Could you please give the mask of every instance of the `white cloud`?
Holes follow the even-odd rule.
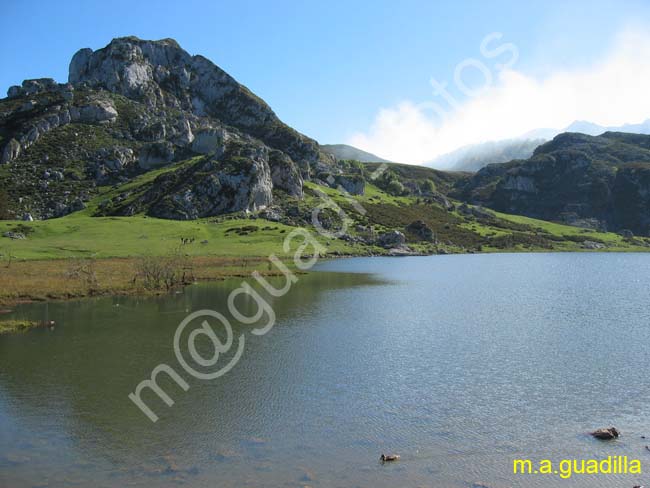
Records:
[[[391,160],[408,163],[421,163],[462,146],[485,141],[512,138],[537,128],[563,128],[575,120],[585,120],[605,126],[640,122],[650,117],[650,35],[640,30],[628,30],[618,35],[611,50],[603,55],[600,60],[588,68],[552,72],[539,80],[511,68],[494,74],[494,83],[479,96],[465,99],[454,110],[439,96],[431,100],[450,112],[443,120],[425,103],[403,102],[394,107],[380,109],[371,127],[366,132],[354,134],[347,143]]]

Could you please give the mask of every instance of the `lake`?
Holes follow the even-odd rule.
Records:
[[[650,255],[646,254],[516,254],[344,259],[319,263],[314,272],[301,276],[287,296],[272,301],[278,322],[267,335],[254,336],[250,327],[232,321],[235,337],[245,333],[245,349],[239,362],[226,374],[209,382],[183,375],[190,388],[185,392],[165,377],[159,383],[176,402],[169,408],[152,394],[146,399],[160,419],[153,424],[126,396],[162,362],[182,372],[174,357],[173,336],[178,325],[192,310],[213,309],[226,314],[227,296],[242,280],[195,285],[173,295],[144,298],[122,297],[18,306],[11,316],[57,321],[57,328],[0,338],[0,487],[175,487],[467,487],[613,487],[647,483],[647,475],[574,475],[569,481],[553,475],[513,475],[513,459],[600,459],[616,454],[642,460],[644,472],[650,458],[642,436],[650,436]],[[594,441],[587,432],[611,425],[618,427],[623,435],[613,442]],[[400,453],[400,461],[383,465],[377,461],[381,452]]]

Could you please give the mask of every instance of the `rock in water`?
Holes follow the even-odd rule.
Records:
[[[614,439],[619,437],[620,433],[615,427],[611,427],[605,428],[598,429],[590,434],[597,439],[605,440],[609,440]]]

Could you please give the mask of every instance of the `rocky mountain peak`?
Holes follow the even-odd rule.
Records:
[[[284,151],[299,165],[306,178],[315,167],[334,163],[333,159],[325,153],[321,153],[316,142],[285,125],[265,102],[205,57],[197,55],[191,57],[173,38],[156,41],[142,40],[136,37],[115,38],[105,47],[96,51],[87,48],[79,50],[72,58],[69,69],[69,82],[75,86],[99,88],[145,103],[153,109],[172,109],[183,110],[196,117],[208,117],[241,130],[259,139],[270,147]]]
[[[134,37],[122,37],[97,50],[82,48],[73,57],[69,66],[69,82],[60,84],[49,78],[29,80],[9,89],[7,98],[0,101],[0,165],[6,165],[0,177],[11,190],[12,205],[17,213],[28,212],[39,218],[58,217],[77,210],[102,188],[130,181],[153,169],[170,168],[165,174],[140,189],[137,195],[122,195],[102,207],[101,213],[127,215],[137,212],[168,218],[194,218],[238,211],[259,211],[273,203],[276,189],[294,198],[301,198],[303,179],[341,172],[334,157],[322,151],[318,143],[284,124],[264,101],[205,57],[188,54],[174,39],[144,40]]]

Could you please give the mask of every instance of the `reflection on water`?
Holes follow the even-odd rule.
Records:
[[[490,487],[521,486],[631,486],[641,481],[633,476],[593,478],[513,477],[512,458],[591,458],[617,454],[650,460],[640,435],[650,434],[648,396],[650,255],[542,254],[343,260],[321,264],[320,272],[302,276],[287,297],[273,301],[278,323],[267,336],[255,337],[233,322],[236,336],[246,332],[245,356],[230,373],[213,381],[190,379],[187,393],[170,381],[159,382],[176,402],[171,408],[150,399],[160,420],[153,425],[126,397],[161,362],[177,368],[172,347],[173,332],[188,312],[208,308],[225,312],[227,295],[240,281],[192,286],[181,294],[143,299],[119,298],[19,306],[14,315],[56,321],[57,329],[0,338],[0,486],[239,486],[412,486],[467,487],[476,482]],[[613,423],[624,433],[615,443],[596,442],[584,434],[587,430]],[[380,452],[400,452],[401,462],[382,466],[377,462]]]

